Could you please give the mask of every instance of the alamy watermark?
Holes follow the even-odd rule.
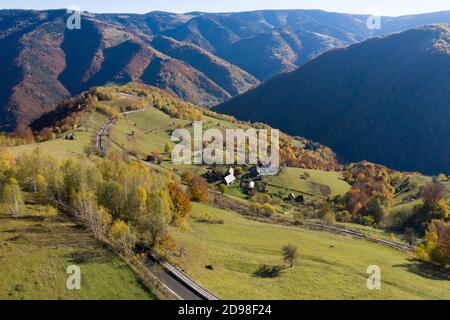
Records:
[[[381,21],[381,9],[377,7],[370,7],[368,10],[369,16],[366,22],[367,28],[370,30],[379,30],[382,28]]]
[[[371,274],[370,275],[367,280],[367,288],[370,290],[380,290],[381,288],[381,270],[379,266],[376,265],[372,265],[367,268],[367,274]]]
[[[66,288],[69,290],[81,290],[81,270],[79,266],[75,265],[71,265],[67,267],[66,273],[70,275],[67,279],[66,282]]]
[[[193,124],[193,137],[189,129],[178,129],[173,132],[171,140],[175,145],[172,151],[172,161],[177,164],[205,164],[209,165],[216,164],[260,165],[261,167],[261,175],[273,175],[277,173],[279,169],[280,160],[279,153],[279,130],[275,129],[224,129],[225,133],[219,129],[211,128],[204,131],[202,121],[195,121]]]
[[[70,15],[66,21],[66,25],[69,30],[77,30],[81,29],[81,18],[82,12],[79,6],[73,5],[72,5],[68,7],[66,12]]]

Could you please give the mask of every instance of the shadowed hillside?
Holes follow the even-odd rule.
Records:
[[[447,25],[423,27],[383,38],[374,39],[342,49],[330,51],[291,73],[278,76],[259,87],[216,108],[218,112],[228,113],[241,119],[265,122],[295,135],[302,135],[327,145],[351,160],[365,159],[403,170],[419,170],[426,173],[450,172],[450,94],[450,30]]]
[[[162,52],[174,58],[184,61],[198,70],[224,89],[231,95],[238,95],[259,84],[259,81],[253,76],[239,68],[217,57],[205,50],[195,45],[185,42],[179,42],[171,38],[162,36],[158,36],[152,40],[153,47]]]

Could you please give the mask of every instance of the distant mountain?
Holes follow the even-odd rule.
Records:
[[[83,15],[81,30],[70,30],[66,28],[66,20],[68,16],[64,10],[44,11],[35,11],[5,10],[0,12],[0,69],[0,131],[13,129],[19,124],[27,125],[42,114],[51,110],[62,100],[79,93],[93,86],[99,86],[111,83],[121,84],[133,81],[140,81],[157,86],[193,103],[207,107],[216,105],[259,84],[258,80],[246,72],[200,48],[171,39],[173,45],[168,55],[152,47],[152,30],[137,24],[123,26],[113,21],[107,16]],[[133,20],[123,18],[129,22]]]
[[[435,174],[441,172],[450,173],[450,27],[446,25],[435,25],[414,29],[382,38],[375,38],[348,47],[327,52],[291,73],[279,75],[259,87],[217,107],[215,111],[232,115],[240,119],[264,122],[294,135],[300,135],[320,142],[352,161],[367,159],[397,169]]]
[[[36,11],[16,10],[0,10],[0,98],[0,130],[13,130],[19,123],[28,124],[43,113],[53,109],[61,100],[77,94],[90,87],[112,83],[119,84],[131,81],[141,81],[167,90],[193,103],[206,107],[217,105],[237,95],[282,72],[291,71],[328,50],[349,45],[382,33],[395,32],[427,23],[450,22],[450,12],[395,18],[383,18],[381,30],[370,31],[366,25],[367,16],[330,13],[317,10],[288,10],[214,14],[197,12],[182,14],[155,12],[142,15],[134,14],[83,14],[81,30],[69,30],[65,27],[68,16],[65,10]]]
[[[152,41],[152,46],[156,49],[173,58],[183,61],[198,70],[225,90],[232,96],[240,94],[256,86],[260,83],[255,77],[226,61],[215,56],[209,52],[193,44],[185,42],[180,42],[172,38],[164,36],[157,36]]]
[[[368,15],[355,15],[326,12],[319,10],[264,10],[260,11],[233,13],[192,13],[175,17],[171,14],[157,13],[149,13],[146,18],[152,26],[159,26],[152,32],[164,34],[178,40],[193,43],[238,66],[263,81],[282,72],[290,71],[317,56],[331,49],[345,46],[359,42],[375,36],[384,35],[422,26],[427,24],[450,23],[450,11],[400,17],[381,17],[381,30],[370,30],[367,26]],[[165,18],[169,14],[173,19]]]

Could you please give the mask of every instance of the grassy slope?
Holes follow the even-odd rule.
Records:
[[[129,115],[125,119],[118,122],[111,130],[110,138],[115,142],[130,151],[136,151],[142,155],[151,154],[149,153],[155,150],[163,153],[166,143],[170,142],[170,132],[166,132],[167,129],[175,130],[177,125],[186,125],[189,121],[171,118],[170,116],[155,108],[151,107],[149,109]],[[130,135],[134,130],[134,136]]]
[[[107,248],[101,245],[87,232],[77,226],[61,215],[56,218],[50,223],[41,219],[39,215],[42,210],[40,206],[28,205],[22,217],[13,219],[4,214],[4,210],[0,210],[0,279],[0,299],[155,299],[154,295],[146,290],[126,264],[115,254]],[[81,290],[67,290],[66,285],[67,275],[66,268],[70,265],[78,265],[81,269]]]
[[[378,245],[347,237],[292,228],[262,224],[246,220],[234,214],[195,204],[195,213],[207,211],[225,220],[226,225],[208,225],[191,222],[193,232],[183,233],[178,230],[174,231],[179,243],[186,246],[188,254],[185,258],[176,260],[191,274],[213,292],[224,298],[433,298],[450,297],[443,292],[449,291],[448,281],[428,279],[414,273],[413,268],[420,268],[413,262],[407,261],[406,254]],[[163,151],[166,143],[170,141],[169,130],[174,130],[178,124],[185,125],[190,121],[174,119],[153,107],[141,112],[132,114],[111,129],[111,138],[128,149],[136,151],[143,156],[154,150]],[[271,183],[303,192],[309,192],[308,181],[329,185],[335,194],[344,194],[349,187],[341,178],[340,173],[334,173],[293,168],[289,168],[278,176],[270,178]],[[83,154],[84,146],[89,144],[97,129],[106,121],[106,117],[95,112],[90,123],[88,132],[79,132],[77,141],[56,140],[40,144],[40,148],[52,154],[63,157],[71,157]],[[280,248],[288,242],[297,243],[302,257],[299,266],[291,270],[287,270],[279,279],[263,279],[255,278],[251,275],[261,263],[276,265],[280,263]],[[368,291],[365,286],[365,269],[370,264],[379,264],[386,273],[386,283],[380,292]],[[234,127],[231,123],[208,118],[204,121],[205,127],[217,127],[218,122],[221,126]],[[13,149],[16,154],[33,150],[36,146],[24,146]],[[164,161],[163,166],[175,170],[182,171],[193,166],[181,167],[172,165]],[[235,187],[229,193],[239,198],[243,196]],[[209,271],[203,267],[208,264],[213,264],[216,271]],[[311,175],[306,179],[299,179],[305,171]],[[114,268],[115,263],[108,263],[104,268]],[[125,267],[117,272],[131,272]],[[273,191],[288,191],[281,188],[273,188]],[[92,265],[93,272],[101,266]],[[94,288],[99,288],[103,285],[95,283]],[[134,138],[129,135],[132,131],[136,132]],[[367,252],[371,253],[372,259],[366,256]],[[14,287],[15,283],[9,283],[10,288]],[[102,297],[111,297],[110,293],[106,294]],[[60,292],[53,288],[48,291]],[[328,247],[332,242],[335,248]],[[200,172],[205,169],[196,167]],[[45,251],[52,248],[40,248]]]
[[[91,119],[87,125],[87,127],[82,127],[76,130],[77,140],[68,140],[61,138],[37,144],[23,145],[11,149],[14,155],[18,155],[22,153],[30,153],[38,147],[43,152],[58,158],[67,159],[67,158],[83,156],[85,155],[85,147],[89,145],[96,134],[96,129],[100,128],[106,121],[107,117],[97,112],[92,115]]]
[[[286,168],[276,176],[268,177],[266,179],[268,183],[278,186],[291,189],[294,191],[310,193],[314,193],[310,188],[308,184],[312,182],[329,186],[331,188],[333,196],[338,195],[343,195],[350,189],[350,185],[344,181],[340,172],[331,172],[316,170],[312,170],[297,168]],[[304,179],[300,178],[307,172],[310,176]]]
[[[171,134],[178,126],[182,126],[193,132],[192,126],[186,127],[191,121],[181,119],[173,118],[161,111],[151,106],[147,110],[127,115],[125,119],[118,122],[111,130],[110,138],[115,142],[130,151],[135,151],[142,155],[146,155],[153,151],[164,152],[165,145],[171,140]],[[236,125],[229,122],[208,117],[203,120],[203,129],[205,130],[212,127],[217,128],[220,126],[230,128],[236,127]],[[245,128],[242,124],[238,126]],[[134,136],[130,135],[134,131]]]
[[[191,221],[191,231],[185,232],[174,230],[174,237],[186,248],[186,255],[181,258],[171,257],[174,261],[180,265],[198,281],[221,298],[234,299],[412,299],[450,299],[450,282],[428,271],[412,260],[409,254],[391,248],[346,236],[255,222],[247,220],[236,214],[198,204],[194,204],[194,216],[200,216],[206,211],[214,218],[220,218],[226,222],[222,225],[211,225]],[[292,243],[298,246],[300,256],[299,263],[292,269],[285,270],[279,278],[265,279],[254,277],[253,272],[262,264],[281,265],[280,251],[283,245]],[[377,265],[381,267],[382,277],[382,290],[368,290],[366,286],[367,275],[366,270],[369,265]],[[213,265],[214,270],[205,269],[205,265]]]
[[[160,152],[164,152],[164,147],[170,140],[170,133],[179,125],[185,126],[191,122],[189,121],[172,118],[156,108],[150,108],[144,111],[128,115],[125,120],[120,120],[111,130],[110,138],[115,142],[124,148],[135,152],[141,156],[144,156],[155,150]],[[349,190],[350,186],[343,180],[340,173],[296,168],[286,168],[280,175],[267,178],[268,182],[282,188],[272,187],[268,189],[274,193],[284,188],[286,195],[293,191],[311,193],[309,186],[310,181],[330,186],[333,195],[342,194]],[[231,128],[237,126],[229,122],[206,117],[203,123],[205,129],[220,126]],[[240,198],[244,196],[236,186],[230,190],[230,193]],[[167,162],[162,165],[169,168],[180,169],[180,166],[172,166]],[[299,178],[307,171],[310,176],[303,180]],[[181,170],[189,170],[198,171],[188,166],[184,166]],[[239,125],[239,127],[245,128],[245,126]],[[193,131],[190,126],[189,130]],[[134,135],[130,134],[134,131]]]

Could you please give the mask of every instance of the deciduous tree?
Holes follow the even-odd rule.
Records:
[[[205,202],[209,200],[209,197],[208,184],[204,178],[200,176],[195,176],[190,180],[189,185],[189,190],[191,194],[193,199],[200,202]]]
[[[23,207],[23,199],[21,190],[17,181],[15,178],[10,178],[4,187],[3,194],[3,201],[8,209],[11,216],[15,217],[19,216]]]
[[[282,251],[283,261],[288,264],[292,268],[298,257],[297,248],[297,247],[291,244],[288,244],[282,248]]]

